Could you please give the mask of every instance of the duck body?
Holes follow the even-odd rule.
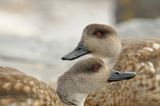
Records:
[[[123,49],[122,50],[119,57],[117,62],[114,66],[113,69],[119,70],[122,71],[126,71],[133,70],[137,74],[135,78],[128,81],[118,82],[113,84],[113,83],[109,86],[105,86],[104,88],[100,89],[95,92],[91,93],[87,98],[85,104],[85,106],[160,106],[160,40],[158,39],[142,39],[140,40],[129,39],[125,40],[122,40]]]
[[[142,40],[132,39],[120,40],[117,33],[116,32],[113,28],[107,25],[101,24],[91,24],[87,26],[84,28],[80,42],[77,47],[78,49],[74,49],[74,50],[63,57],[61,58],[64,60],[71,60],[76,59],[84,55],[90,54],[94,56],[95,57],[102,59],[105,63],[105,64],[109,64],[109,68],[111,69],[115,69],[121,72],[126,71],[132,71],[136,72],[137,76],[129,81],[124,81],[120,82],[112,83],[108,86],[108,85],[100,89],[95,92],[92,92],[87,98],[85,104],[85,106],[152,106],[160,106],[160,39],[140,39]],[[79,46],[79,45],[84,45],[80,47]]]

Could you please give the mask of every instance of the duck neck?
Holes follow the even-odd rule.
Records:
[[[77,93],[73,91],[67,91],[65,92],[61,91],[57,91],[58,94],[60,98],[64,105],[65,106],[84,106],[84,103],[86,98],[88,94],[78,93]]]
[[[110,45],[112,46],[108,46],[110,47],[105,49],[109,51],[107,51],[105,56],[104,54],[102,58],[101,58],[105,63],[106,64],[111,68],[113,68],[113,67],[116,63],[121,52],[122,46],[121,41],[118,36],[114,36],[112,40],[111,39],[112,42]],[[114,41],[114,44],[111,44],[113,43]]]
[[[106,64],[108,68],[109,67],[112,69],[116,62],[117,62],[117,58],[119,57],[110,58],[106,57],[108,58],[102,58],[103,62],[104,60],[105,66]]]

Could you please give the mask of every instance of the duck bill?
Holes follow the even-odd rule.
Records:
[[[136,73],[134,72],[123,72],[115,71],[111,71],[110,78],[109,76],[108,82],[112,82],[124,80],[128,80],[136,76]]]
[[[62,57],[62,60],[73,60],[78,58],[89,53],[90,52],[85,45],[84,45],[81,41],[78,45],[73,51]]]

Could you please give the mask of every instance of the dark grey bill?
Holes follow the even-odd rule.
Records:
[[[78,45],[73,51],[66,55],[62,57],[62,60],[73,60],[84,55],[88,54],[90,51],[86,48],[82,42],[81,41]]]
[[[115,71],[111,71],[110,77],[109,77],[108,81],[111,82],[119,81],[123,80],[127,80],[132,78],[136,76],[136,73],[134,72],[123,72]]]

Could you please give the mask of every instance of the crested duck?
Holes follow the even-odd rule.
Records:
[[[111,70],[107,67],[106,66],[102,60],[95,58],[87,58],[89,59],[82,60],[77,63],[74,65],[67,71],[64,74],[60,76],[57,82],[58,83],[57,90],[55,90],[45,83],[36,79],[36,78],[27,75],[13,68],[7,67],[0,67],[0,106],[83,106],[84,104],[85,99],[89,93],[96,90],[97,89],[109,84],[109,82],[119,81],[122,80],[126,80],[134,77],[136,73],[132,72],[119,72]]]
[[[120,40],[115,30],[110,26],[102,24],[90,24],[84,28],[82,35],[82,37],[78,45],[73,51],[62,57],[63,60],[73,60],[87,54],[92,54],[92,55],[101,59],[112,69],[112,68],[117,70],[122,71],[132,70],[136,72],[137,76],[133,79],[129,81],[126,81],[114,83],[110,84],[110,86],[106,86],[96,91],[97,92],[92,92],[87,98],[85,104],[87,106],[143,106],[160,106],[160,39],[148,39],[140,40],[134,39]]]

